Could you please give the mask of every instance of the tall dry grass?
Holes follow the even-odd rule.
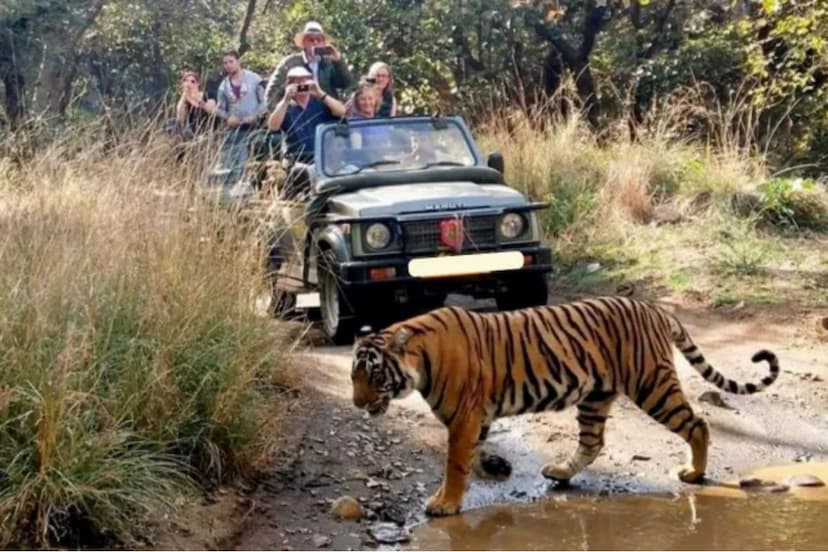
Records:
[[[560,282],[603,293],[620,281],[642,281],[658,293],[666,289],[719,303],[760,300],[766,302],[788,299],[825,304],[815,289],[814,278],[828,261],[824,246],[828,224],[828,190],[825,183],[777,176],[796,173],[796,167],[772,166],[768,151],[777,124],[764,121],[747,100],[747,91],[738,91],[728,102],[718,102],[702,84],[659,100],[632,140],[627,120],[616,120],[599,135],[571,108],[566,116],[555,110],[541,108],[528,114],[520,110],[500,114],[476,131],[482,150],[504,153],[507,181],[537,200],[547,200],[551,206],[539,215],[552,248]],[[772,276],[781,270],[788,274],[786,283]],[[553,99],[552,106],[568,103],[565,97]]]
[[[599,138],[575,109],[565,115],[542,106],[528,115],[518,110],[493,120],[477,132],[483,151],[497,150],[504,154],[508,182],[536,199],[550,201],[551,207],[543,213],[543,223],[549,236],[554,240],[560,259],[567,262],[593,252],[595,245],[622,244],[635,226],[652,222],[657,206],[667,203],[684,212],[701,204],[725,208],[732,193],[754,190],[769,178],[766,160],[746,136],[745,121],[734,113],[743,106],[718,106],[714,109],[703,110],[698,91],[666,101],[655,109],[648,126],[639,128],[635,141],[630,138],[627,121],[618,120]],[[687,135],[686,128],[691,117],[703,118],[706,124],[704,137]],[[557,98],[549,105],[558,105],[562,99]],[[690,103],[689,96],[695,97],[698,103]]]
[[[273,322],[256,314],[253,303],[263,288],[259,253],[254,237],[238,218],[199,199],[194,192],[203,174],[203,164],[176,164],[163,137],[137,128],[133,135],[114,136],[103,126],[96,125],[40,150],[24,166],[4,163],[0,172],[0,545],[79,545],[114,537],[128,543],[145,531],[145,523],[171,508],[175,498],[200,484],[256,467],[273,444],[277,414],[274,386],[290,377],[284,357],[287,339]]]

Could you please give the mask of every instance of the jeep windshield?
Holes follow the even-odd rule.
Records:
[[[451,119],[391,119],[352,120],[345,124],[332,125],[322,132],[321,149],[317,156],[323,173],[327,176],[342,176],[371,171],[421,170],[433,167],[455,166],[468,167],[476,164],[475,152],[461,126]]]

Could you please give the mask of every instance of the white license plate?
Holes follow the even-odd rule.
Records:
[[[296,299],[296,308],[300,309],[309,308],[315,308],[320,306],[320,296],[318,292],[313,292],[311,293],[301,293],[297,294]]]
[[[428,278],[477,274],[505,270],[515,270],[524,267],[524,255],[518,251],[510,251],[508,252],[498,252],[447,256],[419,258],[408,261],[408,271],[411,276],[423,278]]]

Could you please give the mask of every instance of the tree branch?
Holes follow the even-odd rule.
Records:
[[[534,27],[536,34],[551,44],[562,56],[566,65],[569,66],[574,65],[577,61],[577,53],[575,49],[564,40],[557,29],[548,27],[538,20]]]
[[[248,39],[248,33],[253,20],[253,17],[255,12],[257,0],[249,0],[248,3],[246,12],[240,32],[239,37],[239,54],[242,55],[251,48]]]
[[[636,30],[640,30],[644,25],[642,18],[640,0],[633,0],[631,5],[630,12],[631,23]]]
[[[587,60],[594,46],[596,36],[598,35],[608,22],[612,16],[608,17],[609,9],[604,1],[602,4],[591,8],[584,21],[583,37],[581,45],[579,49],[578,55],[581,60]]]
[[[669,0],[663,11],[657,16],[653,36],[653,40],[644,55],[646,59],[650,59],[653,55],[661,42],[666,24],[675,5],[675,0]]]

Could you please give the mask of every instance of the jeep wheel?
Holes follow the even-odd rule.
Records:
[[[350,344],[353,340],[356,328],[356,321],[354,317],[354,306],[344,292],[339,284],[336,267],[337,263],[334,251],[326,250],[319,253],[317,265],[317,271],[319,288],[321,325],[325,333],[335,344],[340,345]]]
[[[548,296],[549,292],[546,275],[541,273],[537,273],[525,277],[517,278],[509,284],[505,293],[498,294],[496,297],[497,308],[502,311],[515,310],[530,307],[546,305],[548,302]]]

